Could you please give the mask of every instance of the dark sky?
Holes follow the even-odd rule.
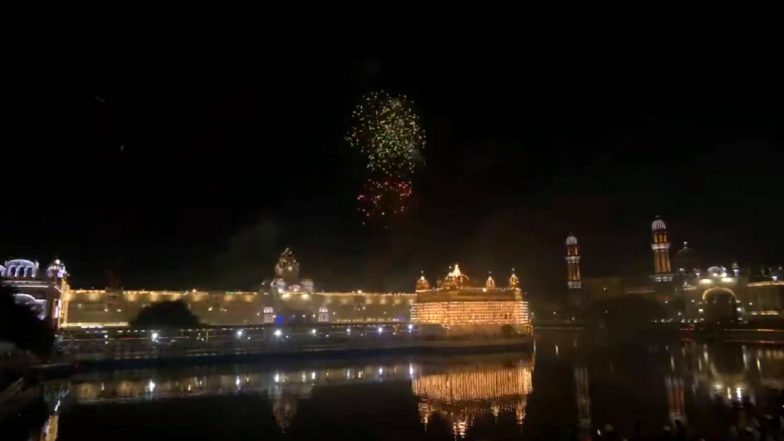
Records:
[[[674,244],[687,239],[706,264],[784,263],[782,151],[784,112],[784,68],[781,23],[717,23],[700,29],[677,25],[530,29],[502,42],[490,39],[472,44],[424,44],[416,51],[400,48],[302,47],[290,49],[246,46],[241,50],[204,49],[110,52],[26,57],[5,85],[6,128],[2,131],[2,205],[0,257],[31,257],[45,264],[56,254],[66,261],[76,287],[119,285],[138,288],[250,288],[269,276],[282,247],[291,246],[302,262],[303,273],[324,289],[410,289],[421,268],[432,280],[457,260],[468,274],[484,279],[487,269],[505,277],[514,266],[532,295],[550,296],[563,288],[563,240],[570,231],[578,235],[584,252],[584,274],[599,275],[651,270],[650,223],[657,213],[668,222]],[[427,131],[426,166],[417,171],[412,209],[387,230],[362,227],[355,206],[356,192],[365,176],[362,161],[343,141],[352,108],[364,92],[380,88],[412,97]]]

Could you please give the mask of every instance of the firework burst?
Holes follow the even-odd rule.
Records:
[[[425,145],[425,134],[412,104],[406,96],[394,96],[384,91],[375,91],[364,96],[361,102],[352,113],[353,126],[346,137],[349,144],[366,156],[368,169],[371,173],[397,177],[406,177],[413,174],[417,157],[421,158],[421,152]]]
[[[395,215],[401,214],[405,211],[407,203],[413,192],[412,186],[410,181],[398,180],[391,178],[380,180],[367,179],[361,193],[357,196],[358,210],[363,216],[363,224],[367,224],[375,219],[383,220]]]

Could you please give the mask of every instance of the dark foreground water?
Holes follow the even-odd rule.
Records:
[[[17,431],[15,438],[43,440],[257,440],[286,439],[309,440],[415,440],[598,439],[597,432],[609,424],[630,439],[637,424],[651,439],[659,439],[662,427],[678,420],[685,422],[691,437],[699,434],[709,439],[726,439],[731,426],[745,427],[779,414],[784,383],[784,347],[722,343],[705,344],[670,342],[633,346],[607,345],[577,334],[539,334],[534,352],[526,353],[447,357],[397,356],[389,358],[272,362],[262,364],[179,368],[162,370],[130,370],[89,374],[46,385],[46,402],[40,411],[40,423],[29,433]]]

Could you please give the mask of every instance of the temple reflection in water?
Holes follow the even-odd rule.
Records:
[[[566,439],[566,435],[589,441],[608,424],[627,437],[638,421],[650,432],[679,420],[700,431],[726,424],[729,408],[741,412],[745,402],[764,413],[780,407],[784,382],[784,351],[781,347],[727,343],[672,342],[621,348],[573,335],[539,336],[534,353],[439,357],[398,356],[376,360],[301,360],[282,364],[232,365],[153,370],[131,370],[79,375],[66,381],[46,383],[47,401],[51,415],[36,439],[49,441],[75,439],[82,424],[94,424],[95,418],[110,409],[116,419],[102,427],[113,429],[126,426],[140,411],[151,417],[165,411],[166,415],[148,423],[163,425],[182,419],[181,408],[201,416],[215,408],[240,415],[229,423],[221,415],[198,424],[198,431],[226,425],[225,430],[249,430],[262,436],[311,439],[323,428],[359,427],[369,436],[382,433],[389,439],[395,439],[389,431],[398,426],[406,427],[398,439],[491,439],[521,436],[531,439]],[[146,425],[138,430],[140,440],[151,433]],[[246,427],[247,418],[260,420],[256,426]]]
[[[366,364],[315,369],[273,370],[239,373],[185,371],[178,375],[159,375],[153,371],[142,373],[133,370],[119,379],[75,379],[70,382],[56,382],[47,385],[47,394],[53,416],[39,439],[56,440],[58,412],[70,406],[91,406],[107,404],[118,404],[177,398],[258,394],[267,397],[276,422],[282,434],[288,430],[296,416],[302,400],[308,400],[316,388],[344,385],[386,382],[410,382],[412,391],[419,401],[418,410],[425,430],[435,414],[445,419],[455,436],[464,436],[476,418],[483,415],[498,416],[505,412],[513,413],[520,428],[525,418],[526,396],[532,392],[532,361],[521,359],[518,353],[478,360],[471,358],[446,359],[450,363],[427,364],[407,363]]]
[[[524,420],[527,396],[532,392],[532,371],[530,363],[520,361],[512,367],[479,365],[450,369],[444,372],[420,375],[412,380],[412,391],[420,400],[418,407],[422,423],[426,429],[434,413],[444,417],[452,428],[454,434],[463,438],[477,416],[491,414],[497,418],[501,412],[513,412],[517,423],[521,428]]]

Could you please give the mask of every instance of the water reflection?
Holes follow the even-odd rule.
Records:
[[[784,349],[780,347],[715,343],[669,342],[631,347],[610,346],[578,335],[540,335],[533,353],[445,357],[404,357],[359,361],[306,361],[281,364],[196,367],[156,370],[131,370],[77,376],[67,381],[47,383],[45,389],[50,418],[30,440],[85,439],[77,428],[91,426],[93,439],[106,439],[112,431],[130,431],[124,439],[167,438],[146,426],[161,428],[198,415],[192,423],[195,439],[225,439],[225,434],[244,431],[266,438],[310,439],[324,430],[338,431],[343,439],[520,439],[592,439],[609,427],[630,438],[637,425],[652,437],[667,423],[673,427],[677,421],[687,424],[692,434],[706,434],[713,429],[721,440],[732,425],[751,425],[766,412],[778,416],[784,382]],[[106,423],[100,419],[108,410],[114,419]],[[361,429],[341,433],[341,427]],[[236,413],[236,420],[223,416]]]
[[[376,364],[353,364],[349,366],[313,367],[306,369],[263,369],[253,366],[204,369],[188,369],[177,371],[120,371],[108,379],[106,375],[78,376],[68,381],[48,383],[45,389],[52,415],[49,422],[41,430],[41,439],[52,440],[57,439],[57,420],[60,413],[68,414],[68,409],[81,406],[98,406],[214,396],[257,395],[268,399],[271,411],[281,433],[286,433],[297,415],[301,401],[309,399],[316,388],[327,389],[332,386],[390,383],[410,384],[410,389],[419,400],[418,408],[423,429],[427,429],[430,422],[436,415],[445,420],[455,436],[464,437],[476,418],[485,415],[498,416],[509,412],[521,428],[525,418],[526,396],[532,392],[532,363],[530,355],[518,354],[507,354],[487,357],[450,357],[421,361],[414,360]]]
[[[464,437],[476,418],[482,415],[490,414],[497,419],[501,413],[508,412],[514,414],[517,425],[521,428],[525,418],[526,398],[532,391],[532,371],[529,363],[518,361],[513,367],[490,364],[476,365],[447,369],[443,372],[424,374],[412,380],[412,391],[419,399],[418,408],[422,424],[426,427],[435,413],[446,419],[452,429],[454,435]]]

